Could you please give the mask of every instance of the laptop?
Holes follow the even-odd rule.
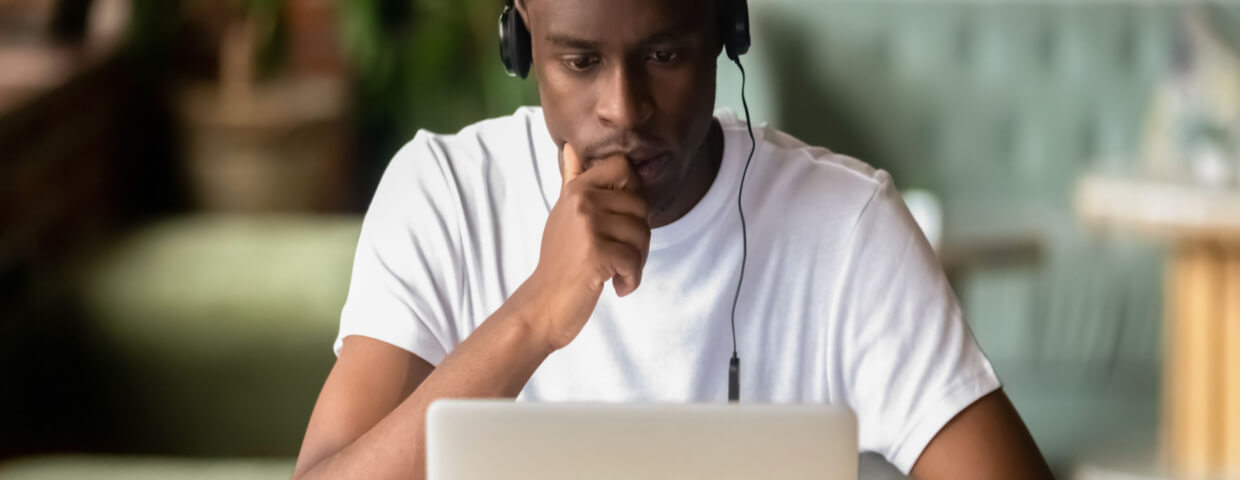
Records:
[[[858,466],[857,424],[854,414],[844,406],[818,405],[556,403],[527,403],[508,400],[437,400],[429,407],[427,425],[428,480],[517,479],[557,480],[562,479],[856,479]]]

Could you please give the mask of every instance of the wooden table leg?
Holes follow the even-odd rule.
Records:
[[[1222,310],[1223,334],[1223,375],[1222,418],[1224,427],[1222,453],[1223,472],[1229,477],[1240,478],[1240,245],[1233,244],[1224,249]]]
[[[1165,451],[1172,471],[1185,476],[1203,476],[1216,472],[1221,444],[1220,420],[1222,393],[1220,387],[1222,375],[1222,325],[1218,314],[1222,305],[1222,269],[1220,252],[1213,246],[1205,243],[1193,243],[1180,246],[1171,259],[1167,274],[1168,310],[1165,321],[1164,426]]]
[[[1163,407],[1161,440],[1162,462],[1150,462],[1124,457],[1085,464],[1075,475],[1081,480],[1155,478],[1182,479],[1240,479],[1240,245],[1201,241],[1182,243],[1169,258],[1166,271],[1166,313],[1164,323]]]

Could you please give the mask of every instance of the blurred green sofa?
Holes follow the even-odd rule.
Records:
[[[928,189],[940,196],[946,215],[944,249],[996,242],[1033,240],[1041,253],[1031,260],[973,264],[954,279],[971,325],[1044,452],[1060,472],[1067,472],[1078,457],[1119,437],[1152,435],[1157,420],[1160,347],[1161,259],[1157,247],[1115,235],[1093,235],[1077,226],[1070,207],[1074,177],[1089,167],[1124,161],[1137,152],[1146,104],[1169,58],[1180,12],[1176,5],[1113,3],[1029,3],[752,0],[754,47],[745,58],[752,115],[810,141],[892,171],[899,186]],[[333,359],[330,349],[347,284],[360,220],[355,217],[286,216],[250,218],[206,215],[174,219],[141,229],[105,253],[83,277],[82,290],[90,321],[87,335],[96,369],[106,376],[102,412],[115,416],[113,436],[125,456],[26,458],[0,465],[0,479],[97,478],[96,471],[118,471],[116,478],[287,478],[311,407]],[[740,111],[740,76],[729,62],[720,61],[719,103]]]

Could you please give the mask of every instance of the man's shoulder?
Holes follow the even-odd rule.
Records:
[[[792,135],[770,126],[755,126],[759,144],[746,185],[746,202],[749,203],[749,183],[757,179],[755,191],[762,191],[761,196],[770,199],[773,208],[799,208],[812,216],[840,218],[858,215],[875,198],[895,189],[890,175],[886,171],[851,156],[835,152],[825,147],[808,144]]]
[[[466,126],[456,133],[448,135],[436,135],[443,138],[464,139],[484,138],[490,140],[509,140],[530,141],[540,129],[545,129],[542,110],[540,106],[520,106],[511,114],[484,119]]]
[[[533,142],[543,125],[541,107],[522,106],[517,109],[512,114],[484,119],[465,126],[456,132],[443,133],[420,129],[415,134],[394,156],[393,162],[410,162],[429,155],[444,161],[455,163],[482,160],[498,152],[510,153],[516,148],[518,152],[523,145],[528,152],[528,146]]]
[[[829,181],[833,184],[843,183],[856,185],[871,190],[891,181],[890,175],[885,171],[852,156],[835,152],[824,146],[811,145],[788,133],[773,127],[764,125],[762,146],[767,152],[766,158],[775,163],[779,170],[787,174],[805,178],[812,181]]]
[[[437,210],[464,209],[473,204],[484,204],[505,193],[510,184],[531,181],[537,174],[534,164],[534,146],[539,140],[536,127],[542,126],[541,110],[529,107],[521,107],[511,115],[483,120],[469,125],[454,133],[438,133],[421,129],[394,154],[383,173],[376,196],[383,194],[399,198],[402,203],[417,201],[430,202]]]

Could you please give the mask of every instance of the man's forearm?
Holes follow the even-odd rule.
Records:
[[[304,479],[393,478],[425,478],[425,415],[430,402],[440,398],[515,397],[553,348],[531,326],[520,306],[511,302],[504,305],[453,351],[402,403],[367,432],[345,448],[319,462],[296,478]]]
[[[613,155],[600,160],[587,172],[575,151],[565,143],[563,157],[565,172],[561,193],[546,222],[537,267],[504,304],[435,368],[410,395],[367,431],[344,447],[314,445],[320,451],[335,451],[320,461],[304,460],[309,467],[295,473],[295,478],[423,478],[425,474],[425,413],[431,401],[447,397],[514,397],[549,354],[571,342],[587,323],[608,281],[620,297],[631,293],[640,283],[641,271],[649,252],[651,229],[649,225],[650,208],[638,191],[641,180],[623,155]],[[406,390],[402,389],[363,421],[345,418],[345,429],[369,423]],[[331,438],[352,439],[357,429]],[[346,415],[334,411],[337,420]]]

